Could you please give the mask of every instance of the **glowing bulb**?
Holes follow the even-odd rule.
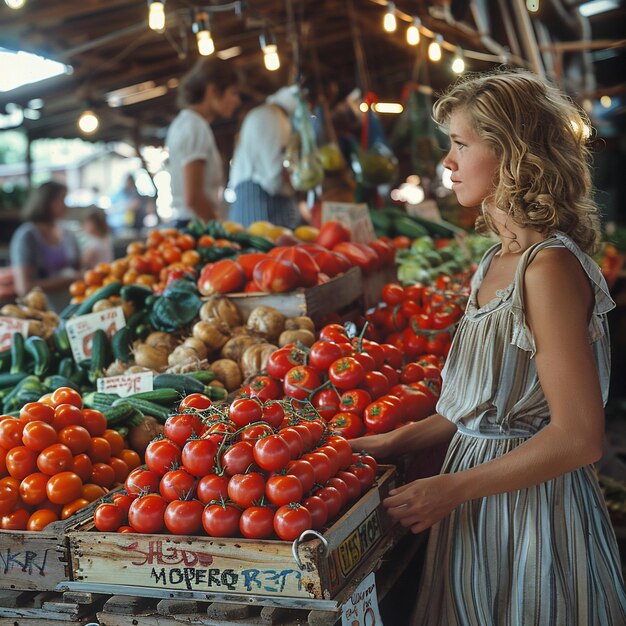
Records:
[[[528,11],[533,12],[537,12],[539,9],[539,0],[526,0],[526,4]]]
[[[17,10],[21,9],[25,4],[25,0],[5,0],[5,3],[10,9]]]
[[[368,103],[362,102],[359,105],[359,110],[364,113],[368,111],[369,109]]]
[[[383,20],[383,27],[385,31],[390,33],[395,31],[397,27],[397,22],[395,14],[395,7],[394,3],[389,3],[385,14]]]
[[[98,129],[99,125],[99,120],[95,113],[90,110],[85,110],[81,115],[78,121],[78,126],[81,131],[86,134],[90,134],[94,132]]]
[[[280,68],[280,61],[276,45],[270,44],[265,46],[264,51],[264,63],[267,70],[271,71],[275,71]]]
[[[454,59],[451,67],[452,67],[453,72],[460,74],[464,72],[465,68],[465,63],[463,58],[461,54],[459,53]]]
[[[440,61],[442,57],[442,52],[441,47],[439,41],[435,40],[429,44],[428,51],[428,56],[431,61],[436,62]]]
[[[206,30],[202,30],[197,32],[196,36],[197,42],[197,46],[199,54],[203,56],[208,56],[214,53],[215,49],[215,46],[210,32]]]
[[[611,97],[607,95],[605,95],[600,98],[600,103],[602,107],[607,108],[607,109],[611,107],[612,101]]]
[[[149,28],[156,31],[162,31],[165,27],[165,19],[164,2],[158,0],[154,0],[149,3],[149,13],[148,20]]]
[[[408,44],[414,46],[419,44],[420,38],[420,32],[418,26],[415,24],[411,24],[408,28],[406,32],[406,39]]]

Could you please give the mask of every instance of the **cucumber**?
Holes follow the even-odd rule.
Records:
[[[218,401],[225,400],[228,396],[228,392],[225,388],[217,386],[213,386],[209,385],[210,386],[205,387],[205,393],[210,399],[214,401]]]
[[[34,374],[41,377],[46,375],[52,364],[53,356],[46,341],[37,336],[33,336],[26,339],[24,343],[24,349],[32,358],[34,362]]]
[[[23,372],[19,372],[17,373],[4,373],[0,374],[0,389],[3,389],[13,387],[16,385],[29,375]]]
[[[141,392],[134,394],[130,397],[149,401],[164,406],[169,406],[180,401],[181,397],[180,393],[175,388],[161,388],[151,391]]]
[[[78,308],[79,308],[80,304],[76,303],[69,304],[60,312],[59,316],[62,320],[66,320],[72,317],[75,313]]]
[[[59,374],[48,376],[48,377],[44,379],[43,384],[53,391],[61,387],[68,387],[80,392],[80,386],[70,379],[66,377]]]
[[[215,380],[215,375],[213,371],[207,370],[200,370],[192,372],[188,372],[184,375],[189,376],[201,382],[206,385],[210,384],[211,382]]]
[[[110,353],[110,346],[108,337],[103,329],[98,329],[93,333],[92,346],[92,353],[88,376],[90,382],[95,383],[98,378],[102,377],[105,369],[111,362]]]
[[[144,418],[143,414],[134,407],[129,402],[122,402],[114,406],[112,406],[102,411],[106,418],[108,428],[118,424],[133,423],[133,424],[137,423],[137,420],[141,420]]]
[[[125,301],[129,301],[133,303],[136,310],[140,309],[144,304],[146,300],[154,292],[150,288],[139,285],[124,285],[120,291],[120,297]]]
[[[10,373],[19,373],[25,370],[25,346],[24,348],[25,341],[24,337],[19,333],[13,333],[11,341],[11,362]]]
[[[141,412],[145,416],[149,415],[155,417],[160,423],[165,423],[170,413],[168,409],[158,404],[143,399],[139,399],[134,396],[130,396],[114,402],[112,406],[113,408],[122,404],[129,404],[133,407]]]
[[[430,232],[426,227],[416,221],[411,216],[403,216],[392,219],[393,226],[397,235],[409,237],[411,239],[416,239],[420,237],[429,236]]]
[[[3,398],[3,412],[8,412],[19,409],[25,402],[20,403],[17,397],[21,394],[23,398],[24,393],[38,393],[41,397],[46,391],[46,389],[42,387],[38,377],[33,375],[28,375],[23,379]]]
[[[53,343],[56,350],[60,355],[65,356],[70,356],[72,353],[68,335],[64,323],[61,323],[56,329],[53,335]]]
[[[76,370],[76,365],[72,357],[64,357],[60,360],[57,374],[69,378],[75,374]]]
[[[127,363],[130,361],[133,336],[132,330],[128,326],[124,326],[117,331],[113,336],[111,340],[111,346],[113,358],[122,362],[123,363]]]
[[[120,395],[93,391],[83,395],[83,405],[89,408],[100,410],[111,407],[115,401],[120,399]]]
[[[192,393],[204,393],[205,385],[201,382],[192,377],[185,374],[159,374],[154,377],[153,383],[154,389],[173,388],[183,395],[188,395]]]
[[[0,372],[8,372],[11,366],[11,352],[10,348],[0,352]]]
[[[79,316],[87,314],[91,312],[94,305],[99,301],[119,294],[122,287],[122,282],[118,281],[115,281],[101,287],[89,297],[84,300],[74,312],[74,316]]]

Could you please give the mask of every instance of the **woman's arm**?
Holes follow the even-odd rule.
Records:
[[[366,451],[378,458],[388,458],[432,447],[436,445],[449,442],[456,431],[456,426],[447,419],[436,413],[418,422],[413,423],[387,433],[357,438],[349,441],[354,451]]]
[[[205,221],[213,220],[217,218],[217,208],[206,195],[204,189],[204,172],[205,162],[202,160],[194,160],[187,164],[183,170],[185,197],[185,201],[188,207],[193,211],[196,216]]]
[[[533,486],[598,460],[602,453],[604,418],[601,391],[592,350],[588,340],[588,321],[593,305],[593,295],[589,282],[576,258],[566,250],[554,248],[541,251],[526,271],[525,280],[526,317],[536,342],[536,363],[539,380],[549,405],[551,422],[530,439],[501,457],[461,472],[437,476],[400,487],[385,502],[391,514],[415,532],[426,529],[464,501]]]

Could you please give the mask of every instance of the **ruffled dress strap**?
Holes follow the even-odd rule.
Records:
[[[587,276],[594,290],[595,303],[589,324],[589,340],[591,344],[608,334],[606,314],[616,306],[609,293],[608,287],[599,267],[590,256],[583,252],[573,240],[563,233],[557,231],[550,237],[530,247],[522,256],[518,264],[514,281],[514,288],[511,303],[511,312],[513,316],[513,329],[511,343],[520,349],[531,352],[531,357],[535,355],[536,349],[535,341],[531,331],[527,324],[525,314],[523,280],[526,269],[535,257],[542,249],[550,247],[564,247],[576,256]]]

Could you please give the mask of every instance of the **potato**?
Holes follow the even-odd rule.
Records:
[[[230,359],[219,359],[211,364],[209,369],[216,374],[216,379],[224,384],[225,387],[229,392],[238,389],[241,385],[243,379],[242,374],[238,365],[236,362]]]
[[[290,343],[300,343],[307,347],[309,347],[315,342],[316,338],[314,333],[308,330],[303,328],[295,330],[286,330],[281,333],[278,342],[278,346],[282,347]]]

